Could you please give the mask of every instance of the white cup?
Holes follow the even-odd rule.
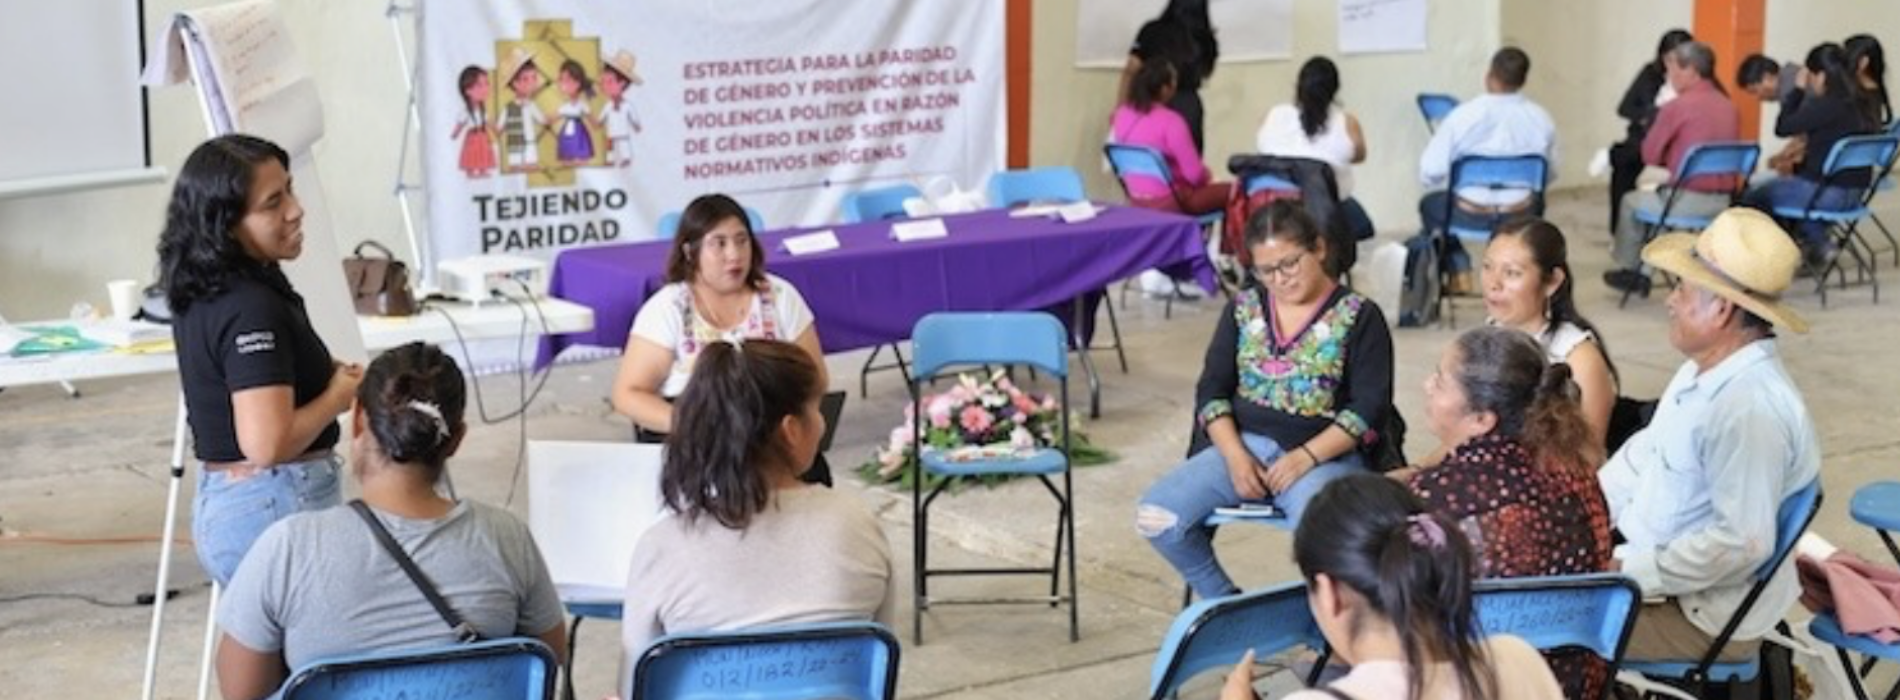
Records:
[[[140,284],[137,280],[124,279],[107,282],[107,289],[113,318],[118,321],[129,321],[133,319],[140,307],[141,295]]]

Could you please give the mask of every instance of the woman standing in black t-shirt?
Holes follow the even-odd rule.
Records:
[[[1174,67],[1177,89],[1167,105],[1187,121],[1197,152],[1205,153],[1204,124],[1204,109],[1198,93],[1203,82],[1212,76],[1219,55],[1218,44],[1210,19],[1207,0],[1171,0],[1161,15],[1143,25],[1130,48],[1129,55],[1117,94],[1118,101],[1128,94],[1129,82],[1146,62],[1161,61]]]
[[[195,149],[179,172],[158,247],[160,274],[174,317],[173,332],[196,457],[204,463],[194,504],[193,537],[201,564],[215,581],[226,584],[255,539],[272,523],[292,513],[339,504],[336,417],[347,410],[362,373],[360,366],[336,363],[312,327],[301,297],[293,290],[278,264],[301,254],[303,211],[292,189],[288,154],[272,142],[234,133],[213,139]]]

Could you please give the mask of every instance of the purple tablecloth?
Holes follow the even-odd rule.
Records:
[[[1044,217],[1010,217],[1002,209],[945,217],[948,237],[904,243],[890,238],[890,222],[832,226],[842,246],[837,250],[793,258],[779,243],[786,237],[823,229],[815,228],[765,232],[759,237],[766,248],[766,269],[797,287],[813,310],[823,348],[830,354],[905,340],[917,320],[928,313],[949,310],[978,311],[1034,310],[1053,307],[1153,267],[1185,268],[1209,293],[1216,290],[1214,272],[1205,255],[1199,226],[1192,217],[1144,209],[1111,206],[1091,220],[1071,224]],[[572,250],[558,255],[549,287],[554,296],[593,308],[596,320],[592,331],[543,339],[537,364],[544,365],[568,345],[624,346],[634,317],[648,296],[661,286],[670,241],[655,241]]]

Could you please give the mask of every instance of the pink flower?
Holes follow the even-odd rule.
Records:
[[[932,413],[930,417],[930,423],[932,428],[946,428],[950,426],[951,422],[949,413],[947,411],[943,413]]]
[[[1041,403],[1041,408],[1048,410],[1053,410],[1059,408],[1053,396],[1044,396]]]
[[[1019,412],[1011,415],[1011,420],[1018,425],[1024,425],[1028,420],[1028,415],[1024,413]]]
[[[988,413],[977,406],[969,406],[964,408],[959,417],[959,423],[967,431],[973,433],[981,433],[989,429],[994,421]]]
[[[1031,414],[1036,412],[1038,408],[1036,402],[1031,398],[1025,395],[1019,393],[1012,396],[1012,404],[1020,414]]]
[[[952,399],[945,395],[938,395],[930,399],[926,408],[927,413],[932,425],[940,427],[947,425],[954,403]]]

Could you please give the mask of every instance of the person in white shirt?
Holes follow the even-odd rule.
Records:
[[[1556,172],[1557,154],[1554,125],[1547,111],[1520,93],[1528,77],[1531,62],[1523,50],[1508,46],[1494,53],[1485,80],[1487,93],[1462,103],[1443,119],[1419,159],[1420,182],[1429,190],[1418,206],[1425,232],[1446,230],[1447,192],[1452,165],[1459,158],[1472,155],[1495,156],[1539,155],[1548,161],[1547,174]],[[1459,227],[1490,230],[1511,215],[1521,213],[1542,214],[1543,202],[1528,189],[1467,187],[1458,191],[1451,222]]]
[[[1295,102],[1276,106],[1269,111],[1257,133],[1256,148],[1263,155],[1308,158],[1326,162],[1332,170],[1341,202],[1341,210],[1349,230],[1358,241],[1374,236],[1374,227],[1364,209],[1352,196],[1354,182],[1352,166],[1367,159],[1367,146],[1358,120],[1336,102],[1341,83],[1336,65],[1327,57],[1315,56],[1302,65],[1296,83]]]
[[[1642,606],[1625,658],[1672,661],[1700,659],[1741,605],[1756,572],[1771,556],[1777,540],[1777,511],[1783,500],[1819,477],[1819,441],[1801,395],[1779,358],[1776,329],[1806,332],[1806,323],[1780,300],[1800,261],[1800,250],[1768,215],[1735,207],[1722,213],[1699,235],[1671,233],[1644,248],[1644,261],[1682,280],[1669,297],[1670,344],[1689,358],[1666,387],[1652,421],[1619,449],[1598,474],[1616,528],[1627,541],[1615,549],[1613,566],[1638,583],[1646,596],[1667,599]],[[1800,593],[1792,561],[1782,564],[1718,657],[1724,661],[1748,660]]]

